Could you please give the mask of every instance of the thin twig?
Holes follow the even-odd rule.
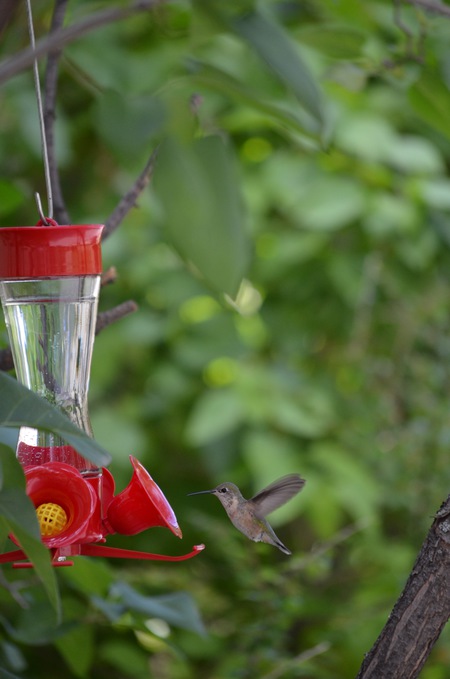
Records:
[[[101,274],[101,287],[104,287],[113,283],[117,280],[118,276],[116,268],[114,266],[110,267],[109,267],[106,271]]]
[[[324,641],[294,657],[281,662],[278,666],[268,673],[264,675],[261,679],[277,679],[285,675],[286,671],[290,669],[295,669],[299,665],[311,659],[316,656],[326,652],[330,649],[331,645],[329,641]]]
[[[407,3],[421,8],[432,13],[436,14],[450,18],[450,6],[444,4],[436,0],[402,0]]]
[[[98,314],[96,328],[96,335],[97,335],[108,326],[114,322],[128,315],[137,311],[138,305],[133,300],[129,300],[113,308]]]
[[[0,84],[26,69],[33,63],[34,58],[38,59],[49,52],[60,49],[84,35],[106,25],[125,19],[135,14],[149,11],[166,3],[167,0],[137,0],[127,7],[109,8],[92,14],[72,25],[56,31],[52,34],[36,43],[35,51],[31,48],[26,48],[0,66]]]
[[[158,147],[152,153],[143,170],[131,188],[120,201],[115,209],[105,223],[105,227],[103,233],[103,238],[107,238],[121,223],[128,212],[135,206],[137,198],[149,183],[152,177],[158,152]]]
[[[53,196],[54,218],[61,224],[70,224],[70,219],[65,204],[62,193],[59,172],[55,152],[55,130],[56,108],[56,99],[59,61],[62,53],[62,48],[49,50],[46,69],[45,82],[44,119],[48,159],[50,172],[50,178]],[[63,24],[68,0],[55,0],[55,4],[50,31],[50,35],[54,34],[62,28]]]

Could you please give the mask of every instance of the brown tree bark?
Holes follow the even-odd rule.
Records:
[[[419,674],[450,615],[450,495],[438,512],[419,554],[403,591],[393,609],[385,626],[370,652],[366,655],[356,679],[415,679]]]

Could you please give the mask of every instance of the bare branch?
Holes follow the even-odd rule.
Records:
[[[116,268],[112,266],[112,267],[108,268],[106,271],[101,274],[101,287],[104,287],[113,283],[116,281],[118,276]]]
[[[136,312],[138,308],[137,304],[133,300],[129,300],[113,308],[98,314],[96,329],[96,335],[98,334],[108,326],[127,315]]]
[[[104,10],[94,13],[72,25],[58,30],[47,37],[37,42],[35,50],[28,48],[22,51],[4,63],[0,67],[0,84],[26,69],[33,63],[34,58],[38,59],[49,52],[60,49],[84,35],[108,24],[122,20],[137,13],[147,12],[163,4],[168,0],[137,0],[127,7],[118,7]]]
[[[402,0],[407,3],[423,9],[432,13],[436,14],[450,18],[450,6],[446,5],[442,3],[437,0]]]
[[[55,129],[54,125],[56,117],[56,98],[59,61],[62,53],[62,48],[49,50],[45,78],[44,120],[47,150],[50,173],[50,178],[53,196],[54,216],[57,222],[61,224],[70,224],[70,219],[65,204],[61,188],[58,166],[55,154]],[[61,29],[63,24],[68,0],[55,0],[55,5],[50,32],[51,36]]]
[[[131,188],[120,201],[111,215],[106,222],[103,234],[103,238],[107,238],[121,223],[126,215],[135,205],[138,197],[148,184],[152,177],[158,152],[158,148],[156,148],[151,155],[143,170]]]

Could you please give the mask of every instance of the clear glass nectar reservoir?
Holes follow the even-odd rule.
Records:
[[[66,413],[68,417],[88,434],[92,435],[88,412],[87,399],[100,280],[100,276],[82,276],[27,280],[0,281],[0,294],[18,380],[29,388]],[[83,472],[94,468],[92,464],[80,456],[59,437],[47,432],[29,428],[21,428],[17,454],[22,465],[39,464],[51,461],[60,461],[71,465]]]
[[[88,434],[92,435],[87,406],[87,398],[100,284],[101,260],[100,240],[103,225],[78,225],[60,226],[51,220],[51,225],[45,226],[0,228],[0,295],[18,380],[61,410],[76,424]],[[63,462],[86,474],[96,476],[102,472],[56,435],[35,428],[21,427],[17,455],[23,466],[44,464],[48,462]]]

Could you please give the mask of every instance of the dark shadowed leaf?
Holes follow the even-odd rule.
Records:
[[[308,68],[286,34],[280,26],[274,23],[255,10],[233,21],[233,26],[238,34],[246,40],[266,62],[288,88],[292,90],[301,104],[316,120],[321,128],[324,121],[323,103],[320,91]]]
[[[167,228],[173,244],[184,258],[190,262],[214,289],[235,296],[246,270],[248,259],[248,242],[244,231],[242,206],[232,155],[223,140],[215,136],[196,140],[191,144],[182,144],[170,137],[161,148],[155,179],[155,188],[165,210]]]
[[[56,433],[77,450],[81,455],[100,466],[106,466],[110,461],[110,456],[96,441],[92,439],[74,424],[62,413],[46,401],[22,385],[13,378],[6,374],[0,372],[0,427],[17,428],[23,426],[29,426]]]
[[[191,596],[185,592],[180,592],[151,597],[142,595],[126,583],[120,582],[113,586],[112,594],[119,597],[127,608],[143,614],[149,617],[153,617],[163,619],[171,625],[196,632],[199,634],[205,634],[205,630],[196,606]]]
[[[58,616],[60,615],[60,603],[58,589],[53,567],[51,566],[49,550],[41,543],[39,527],[34,507],[31,501],[25,493],[25,477],[21,466],[11,449],[0,445],[0,449],[2,472],[2,484],[0,492],[0,519],[8,532],[13,534],[33,565],[36,572],[44,586],[50,601]]]

